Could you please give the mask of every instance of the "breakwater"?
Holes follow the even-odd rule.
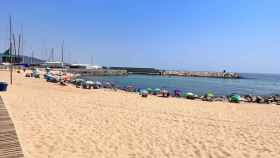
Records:
[[[126,67],[111,67],[108,69],[119,70],[126,70],[128,74],[136,74],[149,75],[153,75],[170,76],[174,76],[193,77],[201,77],[220,78],[231,78],[236,79],[240,78],[240,74],[239,73],[225,72],[220,72],[202,71],[175,71],[161,70],[153,68],[144,68]]]
[[[162,73],[162,71],[154,68],[144,68],[128,67],[111,67],[108,69],[119,70],[126,70],[128,74],[134,74],[149,75],[161,75]]]
[[[225,72],[217,72],[201,71],[163,71],[161,75],[164,76],[174,76],[191,77],[202,77],[219,78],[229,78],[236,79],[240,78],[240,74],[239,73]]]

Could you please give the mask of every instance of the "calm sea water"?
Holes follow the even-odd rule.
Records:
[[[98,81],[109,81],[120,87],[124,87],[128,85],[133,85],[138,88],[166,88],[172,91],[176,89],[179,89],[185,92],[192,92],[199,95],[204,95],[206,92],[211,91],[216,95],[229,95],[233,93],[237,93],[241,95],[247,95],[245,94],[268,96],[266,95],[280,94],[280,75],[272,74],[247,74],[243,73],[245,74],[241,74],[242,79],[227,79],[207,78],[185,77],[170,77],[156,76],[140,75],[118,76],[108,76],[98,77],[88,76],[83,78]]]

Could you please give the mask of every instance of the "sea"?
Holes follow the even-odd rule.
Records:
[[[172,77],[152,75],[139,75],[117,76],[84,76],[83,78],[88,80],[99,81],[108,81],[114,83],[116,86],[121,88],[130,85],[134,86],[137,88],[163,88],[167,89],[172,92],[176,89],[179,89],[184,92],[191,92],[198,95],[203,95],[210,91],[218,96],[226,96],[235,93],[240,95],[244,95],[269,96],[273,95],[280,94],[280,74],[261,74],[245,73],[241,73],[241,79],[233,79],[211,78],[187,77],[182,77],[172,76]]]

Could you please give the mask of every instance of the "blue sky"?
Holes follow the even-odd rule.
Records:
[[[15,32],[19,32],[22,24],[25,38],[25,54],[30,55],[33,49],[36,56],[47,58],[51,48],[55,49],[56,57],[60,56],[58,50],[63,39],[65,42],[66,60],[75,63],[90,63],[92,55],[95,64],[109,66],[128,66],[151,67],[166,69],[193,70],[207,70],[220,71],[224,69],[240,72],[255,72],[280,73],[279,65],[280,53],[280,1],[274,0],[168,0],[61,0],[10,0],[1,2],[0,11],[0,50],[4,50],[8,45],[8,18],[11,14],[14,18],[14,26]]]

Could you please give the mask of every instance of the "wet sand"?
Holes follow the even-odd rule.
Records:
[[[90,90],[78,89],[72,86],[63,87],[56,84],[48,83],[41,79],[24,78],[24,74],[14,74],[14,84],[8,87],[8,91],[0,93],[14,122],[25,157],[30,158],[43,158],[47,157],[58,158],[63,157],[72,158],[86,157],[90,158],[94,157],[98,158],[109,157],[130,158],[139,157],[162,158],[166,157],[177,158],[195,157],[200,158],[231,157],[235,158],[240,157],[262,157],[273,158],[280,157],[280,106],[274,105],[242,104],[233,104],[221,102],[206,102],[172,98],[163,98],[151,96],[143,98],[136,94],[102,89],[98,90]],[[9,81],[8,72],[0,70],[0,81]]]

